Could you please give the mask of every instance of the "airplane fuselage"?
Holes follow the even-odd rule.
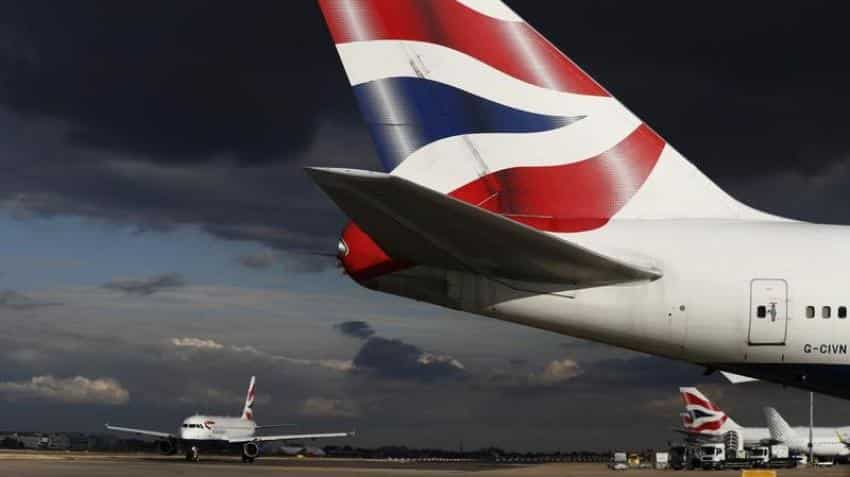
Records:
[[[846,316],[850,298],[842,279],[850,260],[850,227],[819,225],[787,221],[651,220],[614,220],[599,230],[561,236],[565,239],[606,255],[657,269],[664,275],[657,280],[581,289],[541,284],[510,282],[464,272],[430,269],[404,271],[363,283],[372,288],[564,334],[783,383],[849,398],[850,390],[842,376],[850,377],[850,317]],[[445,281],[430,292],[419,286],[413,296],[404,276],[425,274]],[[522,250],[510,251],[521,261]]]
[[[850,456],[850,450],[841,440],[839,435],[844,435],[849,428],[814,427],[813,432],[813,452],[815,456],[825,458],[833,458],[837,456]],[[743,427],[737,430],[740,435],[745,447],[761,446],[772,441],[772,437],[768,428],[764,427]],[[789,450],[797,454],[808,454],[809,432],[809,427],[793,427],[796,436],[780,443],[787,446]],[[716,439],[722,439],[723,434],[716,434]]]
[[[199,415],[195,415],[184,420],[179,429],[178,434],[182,440],[189,441],[224,441],[236,439],[250,438],[254,436],[256,427],[255,423],[249,420],[232,417]]]

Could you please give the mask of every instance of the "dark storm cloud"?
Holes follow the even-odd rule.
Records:
[[[664,385],[695,385],[701,383],[715,383],[722,379],[717,375],[705,375],[704,368],[688,363],[658,357],[641,355],[636,357],[628,358],[604,359],[596,361],[583,377],[584,382],[589,385],[613,385],[620,386],[652,388]]]
[[[66,135],[72,144],[116,151],[140,153],[164,163],[207,161],[211,155],[232,153],[243,163],[266,162],[306,146],[316,129],[319,112],[334,102],[346,100],[342,88],[326,88],[329,83],[344,80],[317,7],[310,1],[294,7],[290,2],[256,1],[248,8],[196,0],[177,2],[157,1],[126,5],[100,0],[84,0],[73,2],[4,2],[2,23],[17,44],[26,44],[35,54],[23,56],[8,48],[0,51],[15,70],[7,76],[0,91],[0,102],[22,115],[64,119],[73,124]]]
[[[174,273],[169,273],[145,278],[127,279],[122,278],[113,280],[103,285],[103,288],[125,292],[129,294],[140,295],[151,295],[159,291],[177,288],[185,286],[187,282],[180,274]]]
[[[354,364],[358,370],[365,370],[380,378],[429,382],[444,379],[465,379],[468,374],[461,363],[448,356],[428,354],[415,345],[404,342],[398,339],[389,339],[378,336],[373,336],[366,341],[353,359]]]
[[[353,98],[315,3],[252,2],[250,9],[197,1],[121,6],[108,1],[69,2],[0,2],[0,154],[3,158],[0,202],[19,216],[73,214],[138,226],[142,230],[192,224],[225,239],[259,241],[277,249],[313,247],[332,251],[341,216],[319,193],[301,172],[305,164],[373,166],[371,144],[354,112]]]
[[[334,326],[335,329],[344,335],[361,339],[366,339],[375,334],[375,331],[370,324],[364,321],[348,321],[346,322],[339,323]]]
[[[244,267],[252,269],[267,269],[272,267],[277,261],[277,259],[273,253],[268,251],[263,251],[255,253],[238,256],[238,262]]]

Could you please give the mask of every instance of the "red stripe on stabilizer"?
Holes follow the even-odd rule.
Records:
[[[615,147],[595,157],[579,162],[558,166],[516,167],[489,174],[454,191],[450,195],[540,230],[565,233],[592,230],[605,225],[632,197],[643,184],[655,166],[665,145],[664,141],[647,126],[643,124]]]
[[[480,13],[454,0],[318,0],[334,40],[338,44],[358,41],[381,40],[407,40],[434,43],[462,52],[509,75],[531,84],[553,90],[595,96],[610,96],[607,92],[568,58],[526,23],[500,20]]]
[[[719,420],[711,421],[692,428],[691,429],[696,432],[715,431],[720,429],[727,420],[727,416],[723,415]]]
[[[603,226],[628,202],[646,180],[656,164],[665,145],[664,141],[647,126],[643,124],[615,147],[599,155],[583,161],[559,166],[521,167],[508,169],[489,174],[453,191],[450,196],[541,230],[564,233],[592,230]],[[414,264],[390,258],[357,224],[349,223],[342,235],[347,253],[340,258],[347,273],[359,282],[407,268]],[[709,403],[704,403],[705,408],[716,409]]]
[[[722,412],[715,404],[709,401],[700,398],[694,395],[687,392],[682,392],[682,397],[686,406],[689,405],[693,405],[700,406],[707,409],[715,411]]]

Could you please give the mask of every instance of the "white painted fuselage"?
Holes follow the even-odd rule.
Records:
[[[850,295],[841,277],[850,259],[850,227],[818,225],[788,221],[762,222],[696,220],[615,220],[597,231],[565,235],[565,239],[611,256],[664,270],[663,277],[657,280],[575,290],[492,280],[483,276],[442,270],[449,292],[446,302],[464,310],[581,338],[773,380],[838,395],[846,388],[842,380],[824,379],[832,371],[843,370],[850,361],[847,350],[850,339],[850,318],[839,318],[839,306],[850,306]],[[760,280],[783,281],[786,285],[785,316],[759,318],[752,289]],[[381,283],[391,285],[392,277],[385,277],[371,286],[381,289]],[[807,307],[814,308],[814,317],[807,318]],[[830,307],[830,318],[823,317],[824,307]]]
[[[253,421],[236,417],[215,416],[201,415],[195,415],[184,420],[177,433],[183,441],[228,441],[244,439],[249,440],[255,436],[256,426]]]

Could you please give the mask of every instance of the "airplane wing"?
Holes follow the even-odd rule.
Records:
[[[419,264],[472,272],[492,277],[531,283],[565,284],[582,287],[597,286],[661,278],[659,271],[623,263],[499,215],[390,174],[350,169],[308,168],[308,172],[325,193],[390,256]],[[521,254],[505,253],[506,250],[522,250]]]
[[[174,434],[163,432],[140,429],[117,426],[106,424],[106,428],[109,430],[134,434],[141,436],[161,438],[162,439],[168,439],[177,438]]]
[[[269,425],[257,426],[255,428],[256,430],[265,429],[279,428],[286,427],[295,427],[298,425],[294,424],[271,424],[273,425]]]
[[[232,444],[238,444],[248,442],[260,442],[277,441],[292,440],[313,439],[332,438],[349,437],[354,435],[354,432],[342,432],[338,433],[327,433],[305,434],[291,434],[279,435],[257,436],[235,439],[228,439],[228,442]]]

